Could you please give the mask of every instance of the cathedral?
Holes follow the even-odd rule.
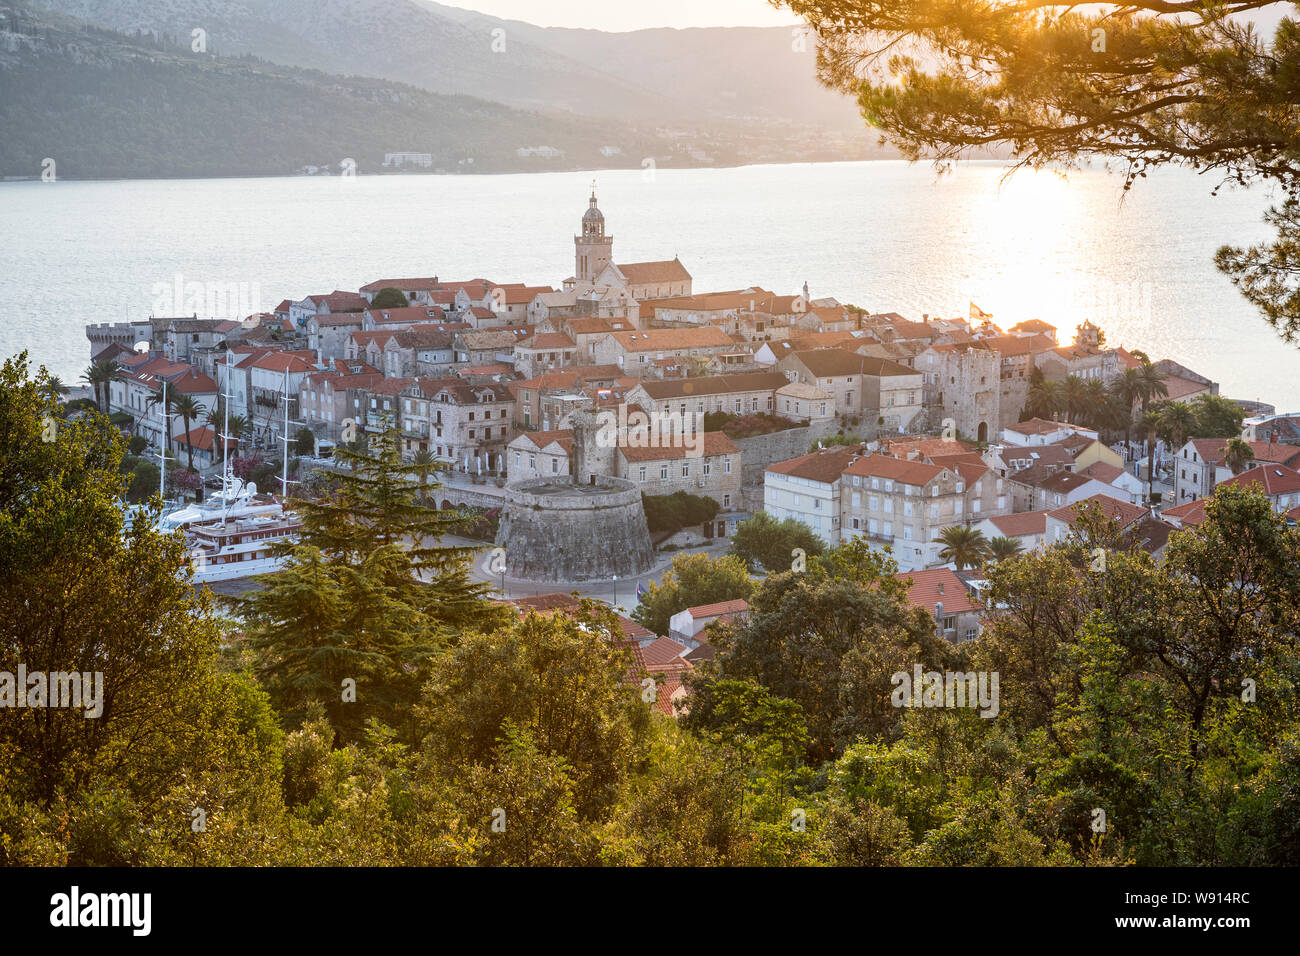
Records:
[[[599,209],[594,184],[589,206],[582,217],[580,234],[575,235],[575,273],[562,284],[565,290],[576,294],[579,301],[584,301],[590,314],[624,316],[635,323],[639,315],[639,303],[648,300],[692,295],[692,278],[679,259],[633,263],[615,263],[612,254],[613,236],[606,233],[605,216]]]

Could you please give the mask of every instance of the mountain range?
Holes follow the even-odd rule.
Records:
[[[364,161],[382,161],[382,152],[408,150],[433,153],[438,168],[488,170],[540,168],[536,157],[519,157],[518,147],[548,145],[564,153],[541,166],[639,165],[647,155],[664,165],[866,158],[882,154],[851,100],[817,84],[813,47],[790,28],[714,28],[641,30],[625,33],[541,27],[421,0],[29,0],[7,4],[9,33],[0,20],[0,82],[21,99],[57,73],[84,74],[85,89],[66,79],[63,105],[120,115],[135,109],[149,113],[178,95],[158,83],[189,91],[175,107],[212,109],[213,100],[240,93],[258,130],[283,122],[288,100],[312,100],[321,133],[319,144],[281,136],[275,151],[225,173],[266,174],[268,165],[300,166],[333,161],[339,136],[363,136],[378,151]],[[0,118],[15,122],[25,142],[40,124],[0,98]],[[368,121],[347,106],[358,98],[388,99],[383,114]],[[34,24],[44,43],[15,40],[14,22]],[[138,163],[156,175],[203,175],[187,160],[182,169],[159,174],[157,161]],[[132,82],[96,83],[97,68],[129,74]],[[11,175],[12,150],[0,145],[0,172]],[[83,175],[120,175],[92,162]],[[205,82],[218,87],[205,96],[193,87]],[[55,129],[78,117],[53,115]],[[344,156],[364,151],[354,144]]]

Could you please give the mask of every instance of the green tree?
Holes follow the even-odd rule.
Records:
[[[467,633],[434,672],[423,694],[419,710],[425,756],[459,776],[458,768],[491,767],[500,757],[509,727],[527,730],[532,745],[543,754],[562,759],[571,775],[574,806],[581,819],[602,818],[616,801],[649,717],[638,680],[629,680],[632,659],[613,614],[588,603],[574,615],[534,613],[491,634]]]
[[[197,420],[202,413],[202,407],[191,395],[182,393],[175,397],[173,404],[174,413],[180,415],[183,423],[184,433],[187,437],[186,445],[188,470],[193,471],[193,444],[188,439],[191,429],[191,422]]]
[[[712,557],[706,554],[680,554],[675,556],[669,568],[657,582],[650,582],[632,614],[633,619],[657,635],[667,635],[671,616],[687,608],[737,599],[747,599],[753,591],[754,584],[743,562],[734,556]]]
[[[309,457],[315,454],[315,436],[311,429],[306,427],[302,427],[295,433],[294,444],[294,453],[299,456]]]
[[[1229,439],[1219,452],[1223,455],[1224,463],[1230,470],[1234,476],[1247,469],[1256,457],[1250,444],[1239,438],[1234,438]]]
[[[405,294],[399,289],[392,287],[384,287],[375,296],[370,305],[370,309],[386,309],[401,308],[409,306],[409,302]]]
[[[732,553],[741,559],[749,569],[762,568],[769,572],[789,571],[797,556],[796,552],[801,550],[805,558],[814,557],[823,553],[826,545],[810,527],[794,518],[788,518],[778,521],[765,512],[760,512],[738,524],[732,538]]]
[[[989,555],[989,544],[983,532],[966,525],[953,525],[943,529],[936,539],[944,544],[938,555],[943,561],[953,563],[959,571],[969,567],[977,567]]]
[[[1226,438],[1239,435],[1242,430],[1244,413],[1241,406],[1231,400],[1214,395],[1202,394],[1193,399],[1191,406],[1195,419],[1195,426],[1193,431],[1189,433],[1190,437]]]
[[[867,121],[912,159],[929,156],[941,162],[961,158],[974,148],[1011,147],[1020,166],[1072,165],[1096,156],[1126,165],[1126,189],[1156,166],[1179,165],[1244,183],[1265,180],[1280,185],[1288,202],[1299,198],[1300,119],[1294,113],[1294,77],[1300,65],[1300,29],[1294,19],[1283,17],[1268,38],[1238,15],[1269,8],[1291,12],[1292,4],[1236,0],[1211,6],[1144,0],[1118,7],[1096,0],[1051,9],[1035,4],[966,3],[962,0],[779,0],[818,31],[818,73],[825,83],[854,97]],[[1298,213],[1285,201],[1268,219],[1279,230],[1277,241],[1248,249],[1224,248],[1216,260],[1289,342],[1300,332],[1300,298],[1296,294]]]
[[[1022,553],[1024,549],[1022,543],[1015,539],[1003,536],[996,536],[988,541],[988,557],[994,561],[1001,561],[1013,558]]]
[[[81,379],[92,387],[96,404],[99,409],[106,413],[109,406],[109,391],[111,383],[121,371],[121,366],[115,360],[105,359],[92,362]]]
[[[5,769],[0,785],[0,861],[70,863],[82,865],[143,864],[166,838],[167,815],[192,796],[183,818],[187,834],[190,809],[204,806],[237,817],[257,804],[274,813],[277,796],[263,785],[278,774],[278,737],[264,697],[239,676],[222,672],[217,655],[222,636],[209,600],[194,594],[187,580],[189,559],[182,539],[155,531],[152,511],[129,525],[117,504],[126,482],[119,470],[125,440],[99,417],[61,424],[54,441],[42,441],[43,418],[54,411],[43,372],[32,378],[24,354],[0,366],[0,659],[0,671],[90,673],[91,719],[85,706],[9,709],[0,724],[0,751]],[[27,821],[28,832],[13,842],[13,814]]]

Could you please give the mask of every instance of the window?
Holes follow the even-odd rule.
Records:
[[[647,470],[645,466],[640,466],[638,474],[638,480],[641,482],[645,482],[647,479]]]
[[[529,470],[536,470],[536,459],[535,455],[531,454],[529,456]]]
[[[702,465],[702,472],[704,477],[709,477],[711,473],[711,463],[706,461]]]
[[[892,522],[884,522],[883,527],[883,533],[885,537],[892,537]]]
[[[939,504],[935,503],[931,505],[930,514],[931,519],[937,519],[939,516]]]
[[[726,458],[728,459],[724,459],[724,474],[730,474],[732,471],[732,463],[730,458]]]
[[[519,467],[521,463],[521,453],[517,451],[515,454],[515,466]]]
[[[868,507],[870,511],[879,511],[879,500],[878,496],[873,495],[868,498],[869,503]]]
[[[906,518],[912,516],[912,505],[910,501],[904,501],[903,513]]]
[[[903,529],[904,535],[903,533],[904,540],[912,541],[912,529],[910,525],[905,525]]]
[[[855,517],[851,519],[851,526],[853,530],[860,530],[860,520]]]
[[[730,494],[723,494],[723,507],[728,509],[731,505],[731,498]]]
[[[690,467],[688,463],[684,462],[681,466],[681,478],[690,478]]]
[[[667,464],[662,464],[660,471],[660,480],[668,480],[669,467]]]
[[[880,486],[878,477],[872,477],[871,482],[871,488],[874,490],[878,490]],[[889,490],[887,486],[886,490]]]
[[[551,470],[553,474],[558,474],[558,459],[552,457],[551,462]]]

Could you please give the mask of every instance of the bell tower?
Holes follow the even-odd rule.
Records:
[[[575,278],[579,284],[592,284],[605,268],[612,260],[612,245],[613,237],[606,235],[604,215],[598,208],[594,181],[593,181],[589,207],[582,217],[581,226],[581,234],[575,236]]]

